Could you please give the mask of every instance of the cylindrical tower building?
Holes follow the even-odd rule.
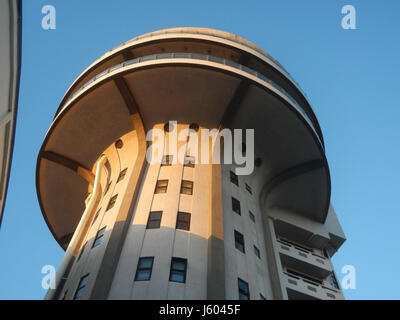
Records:
[[[58,273],[56,287],[47,293],[48,299],[343,299],[330,259],[346,239],[330,203],[330,178],[321,129],[306,96],[284,68],[268,54],[250,42],[229,33],[204,28],[174,28],[155,32],[135,38],[108,52],[86,69],[74,82],[64,96],[42,145],[37,162],[36,180],[39,203],[48,227],[66,254]],[[237,169],[244,166],[235,159],[232,163],[223,158],[221,164],[199,160],[208,158],[205,151],[214,152],[216,147],[202,149],[194,142],[211,140],[202,134],[206,129],[220,132],[226,129],[243,129],[243,141],[233,134],[233,153],[237,150],[252,161],[250,174],[239,175]],[[157,145],[161,150],[157,154],[161,161],[149,161],[150,150]],[[254,129],[254,141],[244,140],[245,129]],[[220,151],[231,142],[225,136]]]

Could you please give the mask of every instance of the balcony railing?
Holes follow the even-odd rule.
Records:
[[[286,287],[301,293],[307,296],[312,296],[319,299],[342,299],[343,297],[341,292],[339,291],[319,283],[303,278],[299,276],[293,275],[287,272],[282,272],[284,273],[286,284],[285,282]]]
[[[281,251],[287,251],[288,253],[292,253],[292,255],[296,256],[296,255],[310,260],[316,264],[322,266],[324,266],[324,268],[328,268],[329,264],[328,263],[328,259],[325,257],[314,252],[303,247],[297,246],[293,244],[281,239],[277,239],[278,244],[279,242],[279,247]]]
[[[155,54],[132,59],[108,68],[90,79],[85,83],[69,98],[67,102],[76,96],[93,82],[105,76],[113,71],[123,67],[148,61],[166,59],[188,59],[203,60],[218,63],[244,71],[258,78],[271,85],[288,99],[291,104],[303,117],[313,130],[321,145],[322,145],[321,141],[314,127],[312,122],[306,113],[294,98],[276,83],[262,74],[257,72],[254,70],[229,60],[217,57],[195,53],[163,53],[161,54]]]
[[[265,51],[261,49],[254,45],[253,46],[243,41],[237,40],[230,37],[226,37],[221,34],[216,33],[212,32],[207,32],[195,30],[191,31],[192,30],[166,30],[162,31],[159,31],[139,36],[129,40],[125,42],[121,45],[109,51],[117,49],[119,47],[129,43],[143,39],[150,38],[166,34],[196,34],[215,37],[234,42],[238,44],[243,45],[251,49],[252,49],[266,57],[269,60],[278,66],[285,74],[288,77],[295,83],[302,93],[306,96],[302,90],[300,86],[293,78],[287,70],[280,64],[278,60],[277,60]]]

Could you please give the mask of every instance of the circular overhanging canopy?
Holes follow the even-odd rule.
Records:
[[[300,103],[312,121],[314,126],[323,144],[323,136],[317,120],[310,103],[298,84],[277,60],[256,45],[236,35],[218,30],[205,28],[180,27],[182,28],[175,28],[165,29],[145,34],[130,40],[111,50],[95,61],[85,70],[81,74],[72,84],[64,96],[56,115],[67,100],[87,81],[108,68],[122,62],[138,57],[142,57],[163,52],[187,52],[188,48],[190,52],[204,53],[204,51],[211,52],[213,56],[225,57],[229,56],[232,61],[244,64],[248,67],[265,75],[278,83],[288,91],[292,97]]]
[[[134,129],[130,119],[130,115],[118,83],[122,78],[135,100],[146,130],[151,129],[154,124],[174,120],[184,123],[195,122],[204,127],[217,129],[222,122],[226,128],[255,129],[255,143],[256,157],[262,157],[265,169],[262,179],[268,194],[268,206],[288,206],[311,219],[321,222],[325,221],[330,199],[330,184],[329,171],[323,149],[317,135],[306,117],[284,92],[262,77],[248,69],[207,60],[191,58],[167,58],[121,64],[102,74],[76,93],[63,107],[54,120],[46,136],[38,157],[36,176],[38,198],[45,219],[54,236],[62,247],[66,247],[84,210],[84,202],[88,188],[87,182],[69,168],[49,160],[43,155],[52,153],[91,169],[97,159],[106,148],[118,138]]]

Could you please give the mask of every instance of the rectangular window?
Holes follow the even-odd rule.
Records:
[[[252,189],[246,182],[245,186],[246,190],[251,194],[252,194]]]
[[[93,225],[97,219],[100,211],[102,209],[100,208],[96,213],[94,217],[91,225]]]
[[[174,256],[171,261],[171,265],[169,281],[176,282],[185,283],[186,279],[187,261],[187,259],[179,258],[175,258]]]
[[[121,171],[117,180],[117,183],[124,179],[125,176],[127,171],[127,168],[125,168],[125,169]]]
[[[155,194],[164,193],[168,192],[167,191],[168,184],[168,180],[158,180],[156,186],[155,190]]]
[[[145,228],[150,229],[155,229],[160,228],[160,226],[162,215],[162,211],[153,211],[152,213],[151,211],[148,218],[147,227]]]
[[[104,227],[97,232],[93,245],[92,246],[92,248],[93,248],[101,244],[101,243],[103,239],[106,228],[107,227]]]
[[[107,185],[104,191],[104,195],[107,193],[111,185],[112,181],[110,181]]]
[[[172,155],[165,155],[164,157],[163,155],[163,159],[161,165],[162,166],[170,166],[172,165],[173,157]]]
[[[340,288],[334,273],[332,271],[329,277],[329,281],[333,287],[339,290],[340,290]]]
[[[266,299],[260,292],[259,297],[260,295],[260,300],[266,300]]]
[[[192,195],[193,193],[193,182],[191,181],[186,180],[182,180],[181,189],[181,194]]]
[[[239,186],[238,177],[234,172],[230,171],[230,181],[236,185],[237,186]]]
[[[240,203],[236,198],[232,197],[232,210],[238,214],[241,215],[241,212]]]
[[[178,212],[177,218],[176,229],[180,229],[189,231],[190,229],[190,223],[191,215],[190,213],[182,212]]]
[[[195,164],[195,158],[190,156],[186,156],[185,159],[184,166],[187,167],[194,168]]]
[[[239,232],[235,230],[234,232],[235,244],[236,249],[237,249],[242,252],[245,253],[244,239],[243,235]]]
[[[78,286],[74,295],[74,300],[80,298],[83,292],[85,287],[87,284],[89,276],[89,274],[87,274],[82,277],[81,278],[79,282]]]
[[[139,259],[138,263],[135,277],[135,281],[145,281],[150,280],[151,276],[154,258],[155,257],[144,257]]]
[[[116,195],[112,196],[108,204],[106,211],[107,211],[114,207],[115,203],[116,203],[117,197],[119,195]]]
[[[254,252],[257,257],[260,258],[260,252],[258,248],[254,245],[253,248],[254,246]]]
[[[249,292],[249,288],[248,283],[239,278],[238,277],[238,282],[239,296],[239,300],[249,300],[250,296]]]
[[[255,218],[254,214],[250,211],[249,212],[249,216],[251,220],[255,223]]]

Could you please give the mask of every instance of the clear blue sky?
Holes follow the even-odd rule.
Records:
[[[332,180],[332,202],[348,239],[333,260],[339,279],[343,265],[355,265],[357,290],[344,290],[347,299],[398,299],[400,254],[398,232],[400,224],[399,204],[400,154],[398,150],[400,109],[398,94],[399,90],[400,52],[400,1],[377,1],[271,0],[247,1],[106,1],[24,0],[23,5],[23,40],[21,86],[14,153],[6,206],[0,233],[0,299],[42,299],[45,293],[41,286],[41,267],[47,264],[58,266],[63,253],[50,233],[42,217],[37,200],[35,186],[36,157],[43,139],[63,95],[71,83],[87,66],[104,53],[133,37],[162,28],[187,26],[215,28],[237,34],[255,43],[279,60],[300,84],[310,99],[323,131]],[[357,15],[357,30],[345,30],[341,28],[341,7],[347,4],[355,5]],[[45,31],[41,27],[41,7],[48,4],[56,6],[57,29]]]

